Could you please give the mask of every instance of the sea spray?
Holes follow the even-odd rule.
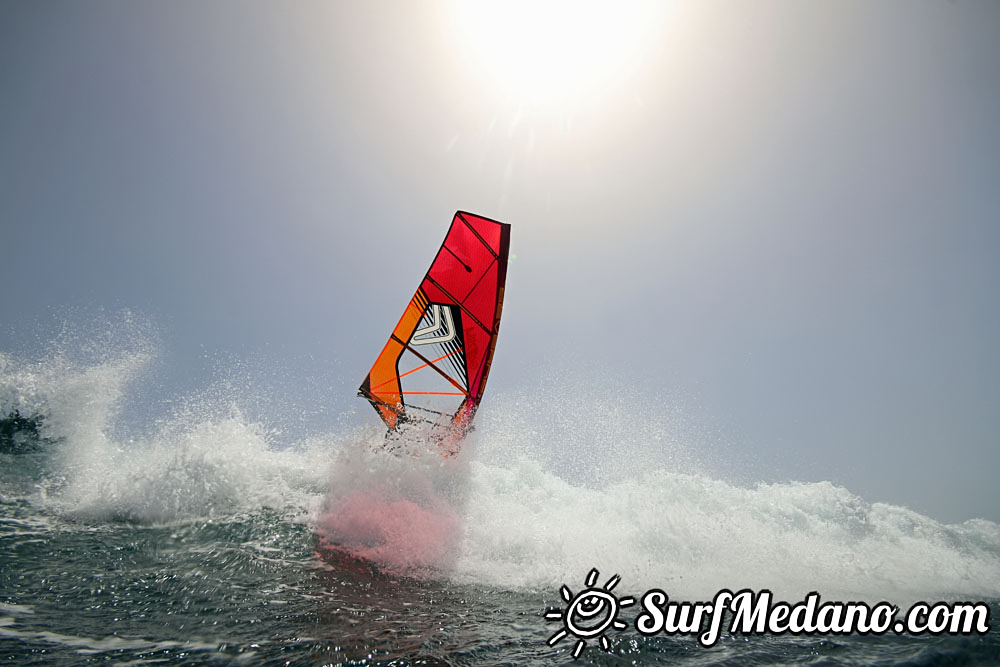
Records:
[[[470,491],[466,507],[464,536],[453,576],[454,580],[538,589],[556,587],[576,580],[592,568],[621,575],[623,590],[633,593],[660,586],[677,599],[709,599],[721,588],[767,588],[788,599],[799,599],[812,590],[845,599],[912,601],[919,599],[992,598],[1000,596],[1000,525],[980,519],[949,526],[903,507],[870,502],[831,482],[734,483],[704,471],[708,466],[686,452],[698,444],[683,422],[657,421],[646,445],[655,451],[633,458],[645,438],[641,429],[624,430],[619,446],[603,427],[608,417],[597,409],[590,412],[552,401],[556,416],[535,407],[553,396],[542,392],[533,403],[530,395],[502,396],[482,412],[481,441],[470,467]],[[641,421],[647,405],[626,400],[611,416],[617,420],[633,409],[632,422]],[[552,455],[551,450],[572,451],[586,450],[586,458]],[[687,440],[675,456],[670,443]],[[597,399],[594,408],[608,405]]]
[[[51,344],[45,356],[35,359],[4,355],[0,364],[0,408],[32,416],[39,426],[38,451],[29,460],[35,469],[4,486],[64,515],[89,522],[122,521],[150,524],[227,516],[271,508],[305,520],[314,515],[327,481],[326,473],[337,436],[307,439],[292,446],[280,446],[267,426],[242,414],[240,392],[218,390],[227,383],[218,380],[211,388],[172,400],[173,410],[159,417],[153,427],[138,433],[119,427],[122,405],[134,402],[137,381],[149,372],[157,353],[153,339],[144,337],[127,321],[111,326],[125,331],[105,333],[88,342],[66,333]],[[22,456],[10,459],[22,469],[28,458]]]
[[[468,452],[445,458],[435,443],[414,433],[387,448],[382,433],[376,433],[356,446],[341,449],[334,464],[331,489],[317,523],[317,533],[324,548],[367,560],[383,571],[399,575],[440,578],[450,574],[463,525],[461,519],[468,490]]]
[[[921,598],[996,597],[1000,594],[1000,545],[995,524],[979,520],[948,526],[903,508],[868,502],[828,482],[767,484],[747,489],[703,476],[657,471],[598,489],[570,483],[527,459],[502,467],[473,464],[465,536],[453,577],[457,580],[504,586],[555,589],[594,567],[621,575],[623,589],[632,593],[659,586],[678,599],[706,599],[722,588],[770,588],[778,595],[793,600],[813,590],[844,599],[893,599],[903,603]]]
[[[92,454],[85,473],[74,477],[61,496],[69,511],[76,516],[93,520],[105,519],[158,523],[196,518],[214,518],[264,509],[277,510],[295,516],[307,514],[323,489],[322,465],[324,454],[319,448],[275,449],[269,443],[266,430],[236,413],[192,424],[180,434],[172,433],[170,437],[131,442],[127,445]]]
[[[709,599],[719,588],[766,588],[794,600],[815,589],[828,598],[906,601],[919,598],[995,598],[1000,596],[1000,525],[979,519],[948,526],[903,507],[870,502],[831,482],[732,483],[698,459],[700,429],[675,408],[656,413],[648,401],[629,395],[619,404],[592,390],[582,389],[560,403],[560,389],[577,387],[567,378],[495,397],[480,413],[476,431],[456,457],[444,458],[430,448],[388,452],[381,427],[349,425],[292,444],[279,441],[272,429],[240,409],[246,388],[236,383],[178,398],[152,431],[133,435],[112,429],[122,407],[137,400],[135,379],[150,368],[155,346],[129,343],[102,349],[94,354],[73,356],[64,344],[38,360],[5,355],[0,383],[7,406],[44,415],[44,435],[53,441],[33,458],[42,468],[26,473],[23,457],[5,455],[4,498],[27,500],[71,520],[149,524],[227,519],[264,511],[313,526],[317,539],[353,552],[382,570],[506,589],[556,590],[594,568],[621,574],[623,592],[662,586],[675,599]]]

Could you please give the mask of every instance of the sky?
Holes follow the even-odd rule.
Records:
[[[643,409],[688,410],[707,426],[706,452],[746,463],[760,480],[832,480],[869,500],[904,505],[948,522],[980,517],[1000,521],[1000,189],[1000,4],[989,1],[802,1],[627,3],[509,3],[502,8],[439,2],[45,2],[0,0],[0,283],[4,286],[0,351],[21,351],[38,342],[30,332],[85,318],[72,313],[127,311],[152,322],[162,348],[162,382],[188,387],[222,357],[301,371],[312,401],[374,421],[353,394],[436,251],[456,209],[511,223],[511,259],[501,335],[490,379],[492,392],[531,392],[551,374],[614,395],[624,386],[646,397]]]

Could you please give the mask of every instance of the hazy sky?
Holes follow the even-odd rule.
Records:
[[[26,323],[50,320],[73,308],[130,309],[156,323],[173,377],[201,374],[207,353],[304,357],[334,375],[319,399],[345,407],[430,262],[457,208],[512,223],[511,263],[502,333],[491,377],[491,391],[530,391],[548,371],[628,385],[665,404],[679,395],[742,456],[763,463],[764,479],[833,480],[868,499],[903,504],[946,521],[1000,515],[1000,2],[916,2],[691,2],[541,15],[538,8],[500,20],[452,4],[396,2],[0,2],[0,284],[4,285],[0,350],[24,348]]]

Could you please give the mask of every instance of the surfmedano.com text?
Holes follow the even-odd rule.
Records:
[[[727,589],[719,591],[711,602],[673,602],[661,589],[651,589],[640,598],[642,612],[635,618],[635,628],[643,635],[697,635],[699,643],[705,647],[711,647],[719,640],[725,617],[729,619],[729,633],[756,634],[861,634],[880,635],[891,631],[897,634],[986,634],[989,630],[989,607],[985,602],[914,603],[901,618],[897,618],[898,607],[885,601],[871,606],[863,602],[821,602],[818,592],[809,593],[804,600],[794,603],[774,601],[770,590],[732,592]]]

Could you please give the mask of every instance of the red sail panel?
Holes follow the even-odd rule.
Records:
[[[358,392],[370,401],[390,429],[396,428],[401,422],[420,421],[466,431],[482,398],[494,352],[502,308],[509,247],[509,225],[465,212],[458,212],[432,264]]]

